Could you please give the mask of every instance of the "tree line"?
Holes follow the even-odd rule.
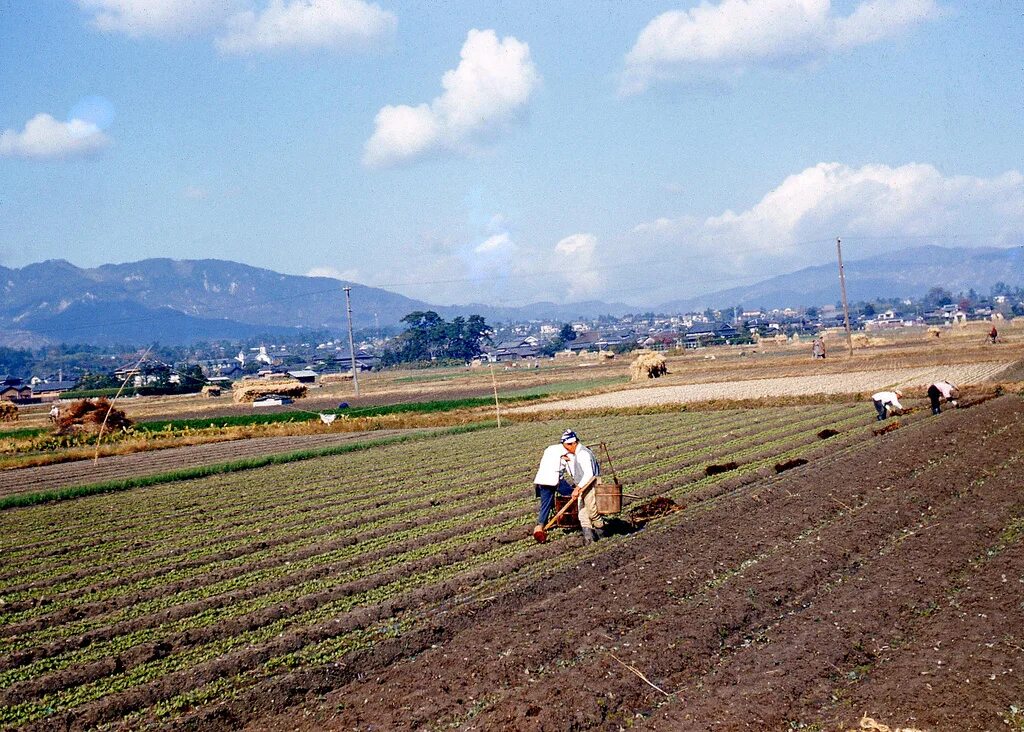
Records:
[[[405,330],[397,336],[382,355],[382,363],[387,366],[402,363],[449,361],[468,361],[480,355],[485,347],[492,342],[492,331],[482,316],[472,315],[467,318],[458,315],[450,323],[433,311],[415,311],[403,317],[401,322],[406,325]]]

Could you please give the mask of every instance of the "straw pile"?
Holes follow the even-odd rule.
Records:
[[[116,407],[105,396],[94,400],[85,399],[73,402],[67,410],[61,416],[56,425],[56,433],[62,435],[82,433],[95,434],[104,428],[104,434],[127,430],[132,423],[123,410]]]
[[[666,362],[662,355],[654,352],[647,351],[640,353],[630,366],[630,377],[631,381],[638,381],[650,378],[657,378],[668,373]]]
[[[279,379],[277,380],[244,381],[236,384],[233,388],[233,402],[238,403],[248,403],[272,393],[294,398],[300,398],[305,396],[307,389],[306,385],[291,379]]]
[[[7,422],[18,421],[18,409],[16,405],[7,401],[0,401],[0,421]]]
[[[321,386],[326,386],[348,382],[354,380],[351,372],[346,373],[335,373],[325,374],[320,377],[320,382]]]
[[[216,397],[221,396],[222,392],[221,386],[217,385],[212,385],[208,384],[204,385],[201,391],[202,395],[206,397]]]

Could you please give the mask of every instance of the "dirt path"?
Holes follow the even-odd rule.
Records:
[[[376,439],[402,433],[406,430],[379,430],[381,431],[253,438],[142,452],[126,455],[102,457],[95,464],[90,460],[0,471],[0,496],[48,490],[126,478],[152,475],[183,468],[221,463],[244,458],[332,446],[368,439]]]
[[[360,660],[358,668],[332,667],[284,681],[276,689],[284,699],[311,690],[304,704],[261,719],[223,709],[221,721],[230,726],[248,718],[250,730],[390,730],[435,728],[540,730],[648,728],[670,730],[855,729],[864,714],[886,725],[934,730],[1003,729],[1024,696],[1024,497],[1019,490],[1024,438],[1024,402],[1007,396],[872,440],[863,447],[723,494],[712,492],[643,532],[597,544],[578,561],[437,616],[430,627]],[[239,700],[239,708],[273,710],[264,697]]]
[[[815,394],[841,394],[868,393],[885,388],[908,388],[921,387],[943,378],[962,386],[990,381],[1010,367],[1012,362],[953,365],[938,367],[880,370],[806,376],[793,376],[709,383],[666,386],[649,386],[568,400],[564,400],[510,409],[509,412],[529,412],[639,407],[665,404],[695,402],[719,399],[736,400]]]

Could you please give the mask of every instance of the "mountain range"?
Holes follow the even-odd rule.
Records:
[[[236,339],[293,334],[302,329],[342,330],[347,325],[344,287],[350,287],[355,329],[394,326],[413,310],[434,310],[446,318],[477,313],[492,323],[532,317],[567,320],[599,314],[621,315],[634,309],[626,305],[595,302],[566,305],[538,303],[522,308],[497,307],[480,304],[437,306],[382,289],[330,278],[289,275],[224,260],[176,260],[160,258],[81,269],[64,260],[50,260],[16,269],[0,267],[0,326],[0,345],[35,348],[49,343],[128,344],[147,343],[180,344],[203,340]]]
[[[491,323],[540,319],[561,321],[650,310],[673,313],[739,305],[765,308],[827,304],[840,298],[835,264],[808,267],[751,285],[664,303],[639,306],[593,301],[568,304],[536,303],[520,307],[499,307],[482,304],[438,306],[381,289],[329,278],[288,275],[229,261],[150,259],[83,269],[63,260],[51,260],[15,269],[0,267],[3,286],[0,297],[0,346],[33,347],[59,342],[103,345],[145,343],[177,344],[205,340],[271,337],[306,329],[342,330],[346,324],[344,287],[350,287],[355,328],[395,326],[409,312],[432,309],[447,319],[460,315],[480,314]],[[935,285],[957,292],[972,288],[985,293],[1000,280],[1012,286],[1024,285],[1024,248],[943,248],[929,245],[845,263],[849,300],[919,296]]]
[[[854,302],[888,298],[920,297],[933,287],[942,287],[955,294],[973,289],[985,295],[999,281],[1014,287],[1024,286],[1024,248],[961,247],[951,248],[929,245],[894,251],[868,258],[844,262],[848,301]],[[771,277],[752,285],[721,290],[704,295],[662,303],[659,310],[667,312],[685,312],[737,306],[764,308],[800,307],[836,303],[841,299],[837,262],[807,267],[789,273]]]

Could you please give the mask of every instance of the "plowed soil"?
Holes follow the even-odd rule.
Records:
[[[522,580],[489,597],[440,612],[426,628],[329,667],[302,671],[182,721],[182,728],[273,730],[399,730],[410,729],[547,730],[623,729],[706,730],[856,729],[864,715],[891,727],[948,730],[1020,729],[1024,692],[1024,498],[1021,488],[1024,404],[1016,397],[1001,397],[969,410],[954,411],[864,442],[864,446],[726,491],[719,486],[691,496],[685,507],[631,535],[606,539],[542,575]]]

